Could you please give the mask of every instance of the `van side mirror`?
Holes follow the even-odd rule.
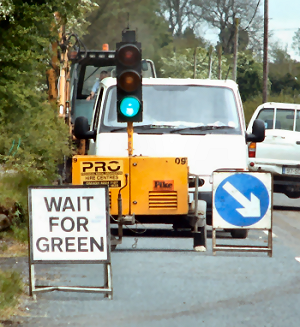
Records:
[[[142,60],[141,64],[142,70],[143,71],[147,71],[148,69],[148,64],[146,60],[144,60],[146,59]]]
[[[79,139],[96,139],[96,131],[90,131],[89,128],[88,120],[86,117],[80,116],[81,117],[77,117],[74,124],[74,128],[73,132],[76,138]]]
[[[253,123],[252,130],[252,134],[247,134],[246,132],[246,142],[263,142],[265,138],[265,125],[263,121],[259,119],[256,119]]]

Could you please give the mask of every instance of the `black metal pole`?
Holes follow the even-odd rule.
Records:
[[[269,19],[268,10],[268,0],[265,0],[264,5],[264,36],[263,55],[263,103],[267,102],[268,100],[268,23]]]

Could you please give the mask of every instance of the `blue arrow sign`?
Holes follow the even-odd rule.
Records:
[[[214,204],[217,211],[222,218],[229,223],[236,226],[249,226],[254,224],[261,220],[265,215],[268,209],[270,201],[268,191],[265,185],[257,178],[245,173],[237,173],[239,174],[234,174],[224,179],[219,185],[216,190],[214,198]]]

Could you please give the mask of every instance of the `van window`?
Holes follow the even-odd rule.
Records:
[[[81,93],[85,96],[85,98],[89,95],[94,85],[97,80],[99,81],[100,74],[103,70],[108,72],[108,76],[111,76],[111,72],[114,68],[114,66],[108,66],[98,67],[90,66],[86,66],[85,68],[83,84]]]
[[[264,121],[266,130],[267,129],[272,129],[273,127],[274,109],[262,109],[259,113],[257,117],[257,119]]]
[[[295,131],[300,132],[300,110],[297,110],[296,113],[296,124]]]
[[[105,88],[101,87],[99,98],[97,105],[94,119],[93,124],[93,128],[92,128],[93,130],[97,129],[97,128],[99,121],[100,112],[102,100],[104,89]]]
[[[280,129],[293,131],[294,119],[294,115],[295,111],[292,109],[276,109],[276,111],[273,109],[262,109],[259,113],[257,117],[259,119],[263,120],[265,124],[265,128],[268,129],[273,129],[274,121],[274,114],[275,116],[275,124],[274,128],[276,129]],[[300,122],[298,128],[300,129]]]
[[[232,90],[224,87],[220,87],[177,85],[147,85],[143,87],[143,122],[139,123],[135,123],[135,126],[148,124],[163,125],[170,125],[176,127],[211,126],[229,126],[236,132],[241,130],[240,127],[238,112],[234,94]],[[105,106],[107,109],[104,115],[103,124],[108,127],[121,127],[126,126],[126,123],[118,123],[116,109],[116,88],[112,87],[108,93],[107,102]]]
[[[278,124],[277,128],[275,125],[275,128],[279,129],[290,130],[288,131],[293,131],[294,119],[295,110],[291,109],[292,110],[281,109],[277,109],[276,112],[276,123]]]

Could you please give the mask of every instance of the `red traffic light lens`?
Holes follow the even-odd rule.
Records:
[[[118,50],[117,59],[125,66],[132,66],[140,61],[141,61],[141,53],[139,49],[134,45],[124,45]]]
[[[129,92],[134,92],[138,87],[141,83],[141,79],[139,74],[138,74],[134,71],[125,71],[119,76],[118,80],[118,84],[124,91]]]

